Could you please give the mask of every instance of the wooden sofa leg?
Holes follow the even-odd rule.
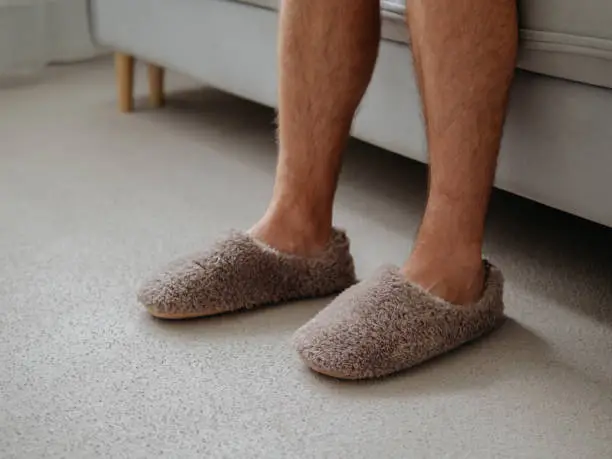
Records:
[[[148,64],[149,99],[149,102],[152,107],[157,108],[164,105],[164,78],[165,70],[164,68],[154,64]]]
[[[123,113],[127,113],[132,111],[134,106],[133,90],[134,88],[134,57],[123,53],[117,52],[115,55],[115,61],[116,81],[118,101],[118,108]]]

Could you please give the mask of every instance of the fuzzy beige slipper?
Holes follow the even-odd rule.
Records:
[[[412,285],[403,278],[396,267],[384,267],[372,278],[358,284],[343,292],[332,303],[296,332],[294,342],[301,357],[312,370],[331,376],[344,379],[363,379],[383,376],[406,369],[451,350],[494,329],[503,317],[503,278],[499,270],[485,261],[486,273],[485,287],[481,299],[475,304],[462,306],[454,305],[433,296],[417,286]]]
[[[334,230],[333,235],[325,251],[315,257],[308,258],[281,253],[243,233],[234,233],[228,238],[218,243],[210,251],[184,258],[170,265],[158,275],[145,282],[138,293],[138,299],[153,316],[168,319],[182,319],[213,315],[257,306],[313,297],[326,296],[344,290],[356,282],[353,260],[349,250],[349,241],[344,231]]]

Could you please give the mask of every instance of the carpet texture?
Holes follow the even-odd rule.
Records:
[[[212,248],[201,253],[181,258],[144,282],[137,295],[139,300],[153,316],[166,319],[183,319],[207,316],[285,302],[326,296],[343,291],[356,282],[354,263],[350,252],[349,241],[344,231],[334,230],[331,239],[322,253],[311,258],[281,253],[261,243],[245,233],[235,231],[228,237],[217,242]]]
[[[304,366],[290,344],[292,335],[331,300],[322,299],[185,322],[153,320],[134,298],[139,283],[154,267],[213,242],[229,228],[248,228],[262,214],[271,195],[275,158],[274,111],[208,89],[193,91],[193,82],[170,73],[167,109],[146,110],[146,70],[138,68],[138,112],[128,116],[117,113],[111,62],[51,68],[38,83],[0,90],[0,457],[7,458],[358,458],[511,458],[600,459],[612,456],[612,242],[610,230],[504,193],[493,195],[484,254],[504,272],[507,322],[495,333],[436,360],[382,381],[351,383],[318,376]],[[359,142],[350,142],[336,202],[336,224],[348,230],[358,278],[367,278],[383,263],[401,264],[411,246],[426,196],[426,169],[421,165]]]

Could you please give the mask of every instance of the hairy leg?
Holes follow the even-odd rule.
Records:
[[[378,0],[284,0],[281,11],[279,70],[280,74],[279,103],[279,156],[273,197],[265,216],[251,230],[252,235],[282,251],[306,255],[319,251],[327,242],[331,232],[333,203],[342,156],[355,112],[369,83],[376,59],[380,35],[380,13]]]
[[[466,304],[479,298],[483,283],[483,269],[481,258],[485,218],[496,166],[509,90],[514,71],[518,37],[516,0],[410,0],[407,18],[425,115],[430,162],[429,196],[423,220],[412,252],[402,271],[407,278],[435,294],[457,304]]]

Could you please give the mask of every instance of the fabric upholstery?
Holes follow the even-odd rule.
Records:
[[[539,75],[535,73],[518,71],[514,82],[496,179],[497,187],[612,227],[612,208],[607,197],[612,195],[610,146],[612,142],[612,90]],[[91,0],[92,33],[97,42],[192,76],[221,90],[271,106],[277,106],[277,14],[273,11],[232,1],[192,0],[157,1],[153,9],[151,0]],[[404,44],[383,39],[374,75],[356,118],[352,132],[355,137],[419,161],[427,160],[420,101],[411,60]]]
[[[552,76],[612,88],[612,0],[584,0],[579,2],[574,0],[520,0],[519,7],[521,30],[521,47],[518,68]],[[386,39],[409,44],[409,38],[404,22],[406,0],[382,0],[383,20],[382,36]],[[232,0],[277,10],[281,0]]]

